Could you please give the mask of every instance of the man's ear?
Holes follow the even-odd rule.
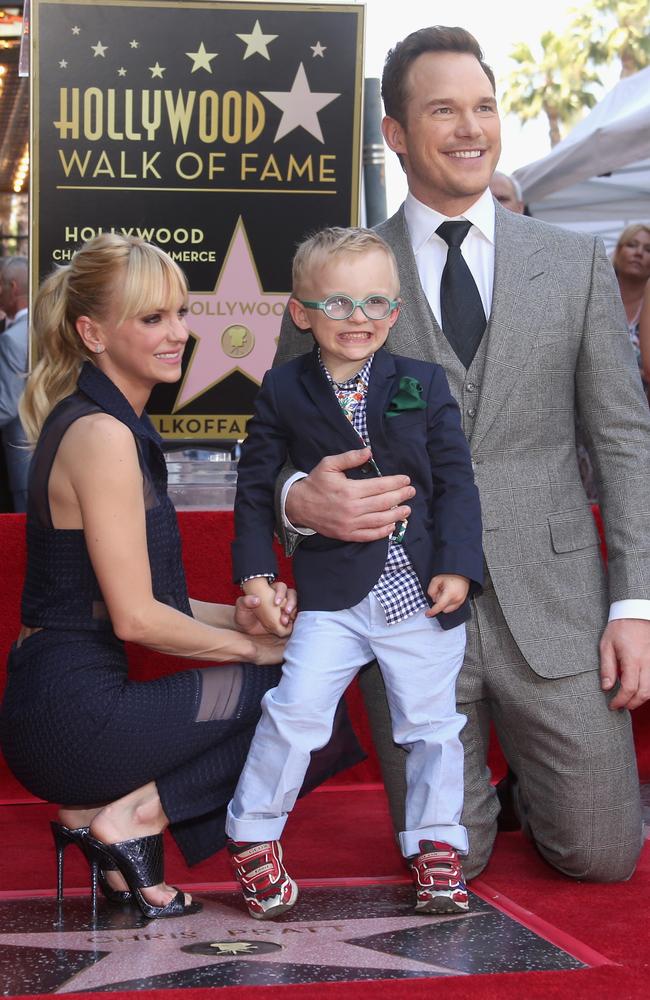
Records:
[[[79,316],[75,322],[75,328],[82,342],[88,351],[98,354],[103,352],[105,348],[101,336],[101,332],[97,322],[86,316]]]
[[[395,119],[386,115],[382,121],[381,127],[384,138],[387,144],[391,150],[397,153],[406,153],[406,148],[404,138],[404,130],[401,124]]]
[[[294,325],[304,332],[311,330],[311,323],[304,307],[293,295],[289,300],[288,305],[289,311]]]

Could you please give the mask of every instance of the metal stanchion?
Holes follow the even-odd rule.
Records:
[[[380,82],[378,78],[366,78],[364,85],[363,146],[363,172],[365,196],[366,226],[371,227],[385,220],[387,214],[385,167],[385,152],[381,130],[382,110],[380,91]]]

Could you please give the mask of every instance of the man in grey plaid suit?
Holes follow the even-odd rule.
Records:
[[[384,137],[404,166],[410,192],[398,213],[377,228],[394,250],[400,269],[403,309],[386,345],[398,353],[443,364],[462,414],[482,503],[487,586],[473,604],[466,657],[457,686],[458,709],[465,715],[465,812],[471,847],[464,869],[471,878],[483,869],[491,853],[500,805],[485,762],[491,722],[517,781],[517,805],[522,824],[548,862],[569,876],[602,881],[626,879],[633,872],[642,842],[639,790],[629,711],[650,696],[650,421],[615,279],[600,239],[558,229],[500,208],[487,189],[500,153],[500,132],[493,77],[474,38],[462,29],[437,27],[415,32],[389,52],[382,83],[385,106]],[[365,451],[326,458],[308,478],[288,477],[280,494],[287,526],[349,540],[365,541],[389,535],[395,521],[407,516],[411,489],[404,477],[387,477],[370,483],[347,480],[345,470],[366,460]],[[470,222],[461,252],[479,294],[488,323],[472,358],[460,359],[441,329],[440,286],[448,248],[435,229],[451,218]],[[404,753],[393,745],[378,668],[370,667],[362,682],[394,819],[399,830],[404,789]],[[578,471],[574,431],[575,406],[593,457],[608,549],[607,574],[600,559],[599,538]],[[277,356],[278,362],[309,348],[285,319]]]

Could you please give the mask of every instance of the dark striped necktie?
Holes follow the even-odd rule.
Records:
[[[442,330],[452,348],[466,369],[470,367],[486,327],[486,319],[481,299],[475,282],[470,270],[461,253],[460,247],[472,225],[468,220],[444,222],[435,232],[448,244],[447,260],[442,274],[440,291]]]

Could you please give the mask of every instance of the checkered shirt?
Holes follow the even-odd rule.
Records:
[[[428,605],[419,581],[406,552],[401,544],[396,544],[391,540],[383,572],[371,592],[379,602],[384,612],[387,624],[395,624],[406,619]],[[322,371],[330,384],[344,412],[366,446],[370,446],[366,415],[366,397],[373,355],[366,361],[360,371],[350,379],[340,383],[335,382],[321,360],[319,351],[319,359]]]

